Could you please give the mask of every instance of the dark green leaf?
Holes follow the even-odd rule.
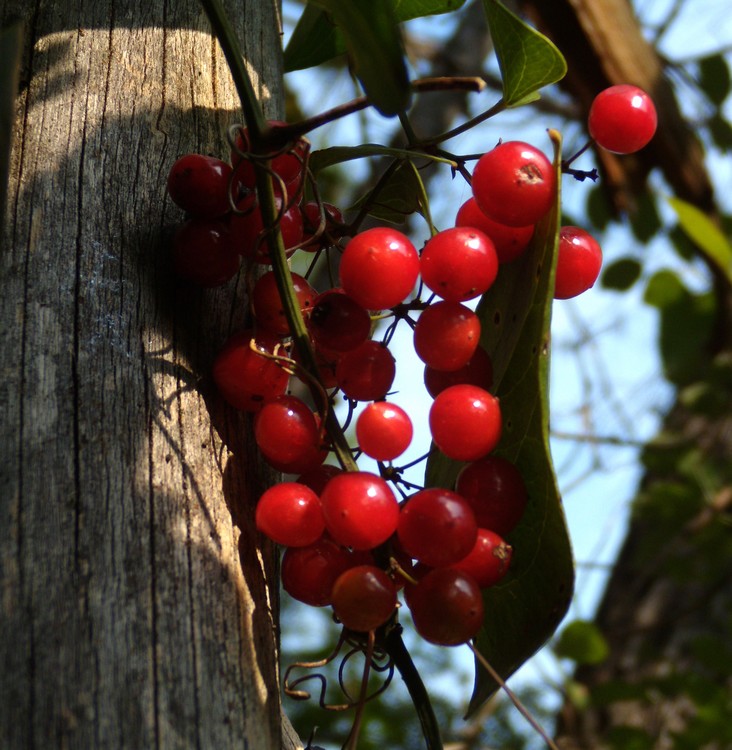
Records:
[[[562,631],[554,648],[555,653],[561,658],[568,658],[579,664],[599,664],[609,656],[609,646],[602,633],[594,623],[586,621],[576,620],[567,625]]]
[[[495,393],[500,399],[504,422],[503,434],[497,453],[514,462],[521,472],[527,485],[530,501],[523,519],[508,538],[514,549],[513,563],[506,580],[485,591],[486,620],[475,644],[491,665],[506,679],[553,635],[571,600],[574,576],[571,548],[550,454],[548,432],[548,395],[549,337],[559,210],[558,203],[551,213],[539,224],[530,248],[524,256],[502,267],[496,282],[479,303],[478,310],[482,325],[482,344],[493,358]],[[428,466],[426,479],[428,486],[452,487],[461,465],[433,450]],[[479,668],[470,710],[474,711],[498,688],[485,670]],[[555,148],[555,162],[558,170],[560,145],[559,135],[552,132]]]
[[[316,174],[328,167],[355,159],[379,156],[389,156],[397,158],[414,159],[415,153],[408,150],[388,147],[377,144],[364,144],[357,146],[350,146],[334,147],[313,152],[309,161],[309,168]],[[434,157],[420,154],[420,159],[424,158],[433,161],[450,165],[454,165],[456,163],[441,157]]]
[[[726,278],[732,286],[732,244],[708,216],[691,204],[678,198],[670,198],[668,202],[676,213],[681,228],[703,253],[706,257]]]
[[[649,191],[645,191],[640,196],[637,203],[636,208],[630,215],[630,223],[631,229],[635,237],[641,242],[646,243],[655,236],[661,227],[661,221],[653,195]]]
[[[613,217],[609,200],[603,187],[599,185],[595,185],[588,192],[586,204],[587,213],[593,226],[601,230],[605,229],[609,224]]]
[[[307,4],[284,51],[284,70],[288,72],[309,68],[327,61],[345,52],[345,44],[342,36],[324,11],[311,4]]]
[[[329,19],[326,12],[312,4],[308,4],[297,24],[284,52],[285,72],[312,67],[327,61],[347,50],[343,36]],[[398,24],[415,18],[445,13],[459,9],[466,0],[396,0],[393,4],[394,18]]]
[[[631,288],[640,277],[642,269],[640,262],[632,258],[621,258],[606,267],[601,276],[601,285],[605,288],[617,291],[626,291]]]
[[[18,79],[21,53],[22,49],[23,27],[22,22],[17,21],[0,30],[0,237],[2,231],[9,170],[9,163],[13,125],[15,117],[15,104],[18,87]]]
[[[720,53],[703,58],[699,62],[699,85],[711,102],[718,106],[722,104],[729,94],[731,81],[730,78],[730,71],[724,55]]]
[[[359,210],[368,203],[368,214],[375,218],[392,223],[401,224],[405,222],[408,217],[416,212],[424,215],[422,200],[424,189],[418,172],[410,161],[403,161],[393,171],[385,182],[379,186],[377,195],[372,191],[361,197],[350,209]]]
[[[712,117],[708,124],[709,130],[715,145],[724,151],[732,150],[732,127],[726,118],[719,113]]]
[[[551,41],[531,27],[496,0],[482,0],[503,79],[503,99],[508,106],[516,106],[543,87],[561,80],[566,73],[567,67],[565,60],[561,53]]]

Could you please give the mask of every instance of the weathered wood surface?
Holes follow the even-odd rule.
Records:
[[[225,155],[224,129],[238,119],[237,102],[225,63],[197,2],[86,0],[76,3],[48,0],[30,4],[9,0],[0,11],[3,24],[15,13],[25,19],[28,41],[23,60],[0,271],[0,408],[2,415],[0,454],[0,743],[3,748],[278,748],[282,746],[276,660],[276,590],[272,550],[262,545],[253,528],[251,505],[266,478],[248,441],[248,421],[223,406],[206,377],[214,352],[246,315],[243,278],[220,290],[203,292],[174,282],[166,240],[181,215],[163,191],[169,167],[179,155],[192,151]],[[248,0],[230,5],[259,91],[270,115],[281,113],[279,16],[274,1]]]

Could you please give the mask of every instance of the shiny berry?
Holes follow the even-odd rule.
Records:
[[[401,455],[408,447],[411,441],[413,433],[412,423],[407,413],[397,405],[384,401],[378,401],[367,405],[358,417],[356,423],[356,436],[361,450],[367,455],[379,461],[391,461]]]
[[[411,242],[402,232],[386,227],[375,227],[357,234],[347,245],[342,255],[339,269],[341,284],[346,292],[365,308],[372,310],[380,310],[394,307],[402,302],[414,288],[419,272],[419,255]]]
[[[488,392],[475,386],[467,385],[456,385],[443,390],[433,401],[429,414],[429,424],[433,440],[440,450],[450,458],[462,461],[474,461],[486,455],[496,447],[500,438],[502,427],[501,413],[498,399]]]
[[[501,143],[478,160],[473,173],[472,182],[473,195],[480,209],[492,219],[502,224],[519,227],[535,224],[552,208],[557,190],[557,181],[554,167],[543,153],[530,144],[520,141],[507,141]]]
[[[602,252],[599,244],[589,233],[579,227],[565,226],[560,229],[556,269],[554,299],[567,299],[577,296],[592,287],[599,275],[602,264]]]
[[[200,154],[188,154],[178,159],[172,166],[167,179],[167,190],[172,200],[181,208],[193,216],[209,218],[221,217],[231,210],[229,195],[232,166],[217,158]]]
[[[318,426],[311,410],[301,399],[292,395],[281,395],[264,404],[257,415],[254,426],[254,434],[257,444],[265,458],[270,459],[280,464],[292,464],[311,454],[318,448],[320,439]]]
[[[458,302],[442,301],[430,305],[421,313],[414,330],[413,342],[416,353],[425,364],[437,370],[454,371],[464,367],[473,356],[478,346],[481,332],[481,326],[477,315],[468,307]]]
[[[479,528],[478,533],[474,547],[466,557],[450,566],[467,574],[476,582],[481,589],[492,586],[502,580],[508,571],[512,555],[512,547],[503,540],[499,535],[488,529]]]
[[[335,580],[347,569],[353,565],[350,552],[327,537],[322,537],[311,545],[288,548],[284,553],[281,565],[281,578],[284,590],[294,598],[311,606],[325,606],[330,604],[332,591]]]
[[[311,489],[302,484],[291,482],[283,482],[274,485],[264,492],[257,503],[255,514],[256,527],[274,542],[283,546],[296,547],[310,545],[320,538],[325,528],[325,524],[319,498]]]
[[[657,114],[653,101],[647,93],[638,87],[626,84],[622,84],[609,87],[598,94],[591,105],[588,117],[588,129],[591,136],[599,146],[609,151],[620,154],[634,153],[648,144],[655,133],[657,125]]]

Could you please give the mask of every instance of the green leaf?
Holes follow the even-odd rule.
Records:
[[[406,110],[410,102],[411,92],[409,78],[403,52],[402,38],[391,0],[371,0],[367,3],[357,0],[313,0],[313,4],[326,11],[342,35],[353,72],[359,80],[367,96],[376,109],[384,116],[393,116]]]
[[[23,25],[21,21],[15,21],[0,30],[0,236],[2,236],[9,169],[9,163],[13,125],[15,118],[15,105],[18,86],[18,80],[23,41]]]
[[[639,196],[635,210],[630,215],[630,223],[631,229],[635,237],[640,241],[644,243],[648,242],[658,233],[661,228],[661,220],[659,215],[654,197],[649,191],[645,191]]]
[[[640,262],[633,258],[626,257],[618,260],[608,265],[603,272],[601,279],[601,284],[604,288],[619,291],[626,291],[631,288],[640,277],[642,270]]]
[[[725,151],[732,149],[732,125],[727,121],[723,115],[717,113],[709,120],[708,125],[710,133],[715,145],[722,150]]]
[[[503,79],[503,98],[507,106],[518,106],[524,99],[545,86],[561,80],[567,72],[567,64],[562,54],[550,40],[527,24],[496,0],[482,0]]]
[[[699,85],[711,102],[718,106],[722,105],[729,94],[731,85],[730,72],[727,62],[724,55],[720,53],[703,58],[699,62]]]
[[[684,232],[695,244],[711,264],[715,266],[732,286],[732,244],[708,216],[691,204],[678,198],[669,198],[668,202],[676,213],[681,228]]]
[[[351,160],[379,156],[388,156],[406,159],[415,159],[415,153],[409,150],[389,147],[378,144],[364,144],[357,146],[344,146],[318,150],[311,154],[308,164],[312,172],[316,175],[325,168]],[[418,158],[445,164],[456,167],[456,163],[443,157],[420,154]]]
[[[350,209],[358,210],[367,205],[369,215],[380,220],[396,224],[403,224],[409,216],[415,213],[425,214],[423,200],[425,192],[419,173],[410,161],[405,160],[398,164],[385,181],[378,186],[378,192],[370,191],[359,199]]]
[[[602,633],[594,623],[580,620],[575,620],[567,625],[562,631],[554,648],[555,653],[561,658],[568,658],[579,664],[599,664],[609,656],[609,646]]]
[[[495,392],[500,400],[504,421],[502,438],[496,453],[515,463],[525,479],[530,500],[522,520],[508,538],[514,549],[512,565],[507,577],[499,584],[484,591],[486,619],[476,641],[477,648],[505,680],[548,640],[565,614],[572,595],[574,575],[571,548],[550,454],[548,428],[548,397],[549,343],[554,271],[560,210],[558,203],[539,225],[528,251],[517,260],[502,267],[496,282],[481,300],[478,309],[482,325],[482,343],[493,359]],[[462,465],[433,450],[428,464],[426,482],[428,486],[453,487],[455,478]],[[478,668],[470,712],[475,711],[498,687],[485,670]],[[559,175],[560,137],[552,131],[555,150],[555,164]]]
[[[329,18],[326,12],[312,4],[307,4],[298,22],[284,52],[285,71],[289,72],[314,66],[325,62],[347,51],[343,36]],[[415,18],[446,13],[459,9],[466,0],[394,0],[393,5],[394,19],[398,24]]]

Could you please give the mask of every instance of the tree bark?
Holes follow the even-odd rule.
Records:
[[[243,277],[218,290],[198,290],[175,281],[167,248],[171,227],[183,217],[165,195],[166,174],[177,156],[196,151],[226,157],[225,129],[241,117],[227,67],[201,7],[192,1],[42,0],[29,4],[9,0],[0,13],[3,25],[14,15],[24,18],[27,32],[15,126],[0,274],[1,365],[0,404],[4,415],[0,447],[0,629],[0,744],[5,748],[294,747],[297,738],[282,732],[277,666],[277,594],[273,550],[256,534],[251,507],[268,478],[251,443],[249,419],[223,406],[207,376],[216,350],[248,314]],[[274,0],[231,3],[232,17],[268,116],[282,114],[279,12]]]

